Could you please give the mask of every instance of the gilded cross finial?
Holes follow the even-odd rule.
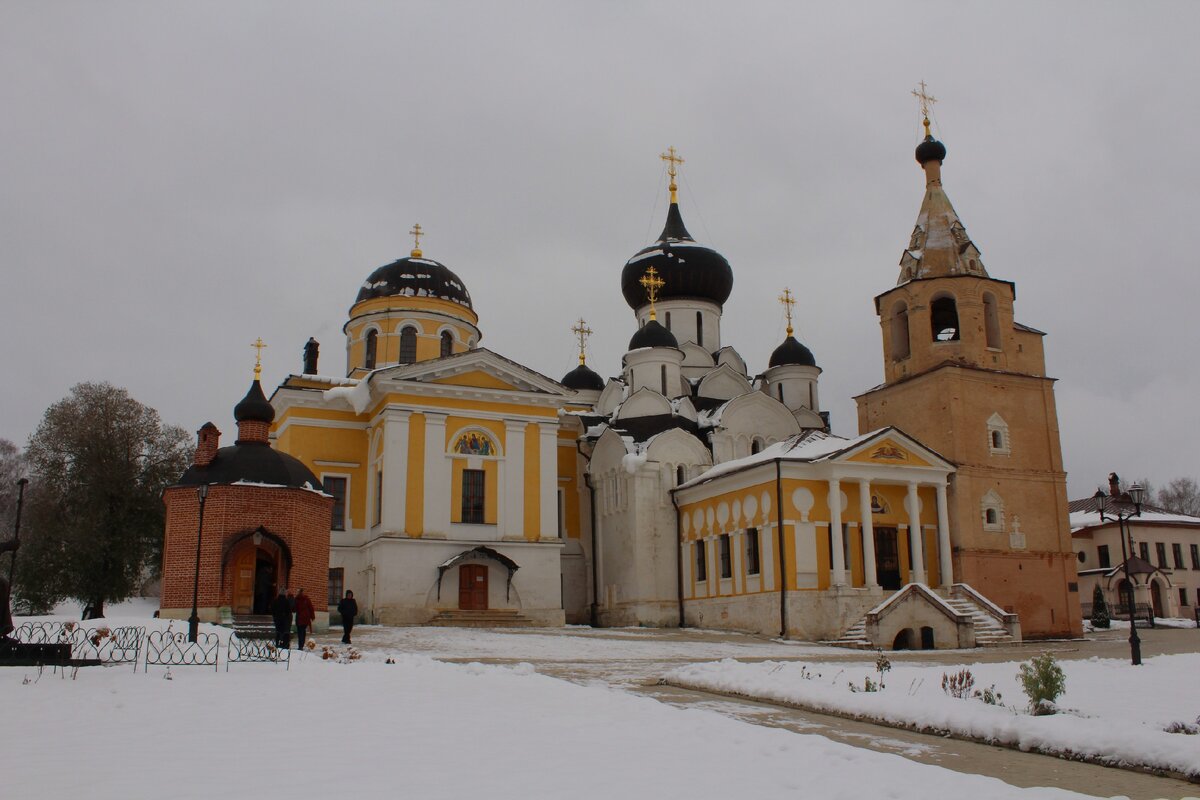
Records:
[[[593,331],[587,327],[585,320],[581,317],[578,322],[570,329],[577,335],[579,342],[579,363],[581,366],[585,364],[585,353],[586,341],[589,336],[593,334]]]
[[[684,159],[677,155],[676,147],[670,146],[667,153],[660,154],[660,159],[669,163],[667,171],[670,178],[669,188],[671,203],[673,204],[677,203],[677,185],[675,179],[677,176],[677,166],[684,163]]]
[[[912,93],[919,100],[923,117],[923,124],[925,128],[925,133],[927,137],[931,136],[929,115],[931,106],[936,103],[937,99],[928,93],[926,82],[922,80],[919,84],[919,90],[913,90]]]
[[[793,328],[792,324],[793,314],[793,307],[795,304],[795,299],[789,288],[785,288],[782,295],[778,299],[784,305],[787,322],[786,332],[789,337],[793,335]]]
[[[259,336],[251,346],[256,349],[256,363],[254,369],[254,380],[259,381],[261,377],[261,350],[267,346]]]
[[[649,320],[656,320],[656,311],[655,306],[658,296],[658,291],[665,285],[665,281],[659,277],[656,269],[652,266],[650,266],[643,277],[639,279],[639,283],[645,288],[650,305],[650,311]]]
[[[422,252],[420,248],[420,238],[424,233],[420,224],[417,222],[409,232],[414,238],[414,247],[411,252],[411,257],[417,258],[422,256]]]

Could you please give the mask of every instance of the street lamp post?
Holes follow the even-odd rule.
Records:
[[[199,500],[199,519],[197,533],[197,538],[193,592],[193,600],[191,614],[189,618],[188,641],[193,643],[197,642],[199,621],[198,610],[198,585],[200,566],[202,529],[205,502],[209,487],[206,483],[196,488]]]
[[[1133,553],[1133,542],[1129,537],[1127,553],[1126,541],[1129,536],[1127,523],[1131,518],[1140,516],[1145,490],[1140,484],[1133,484],[1127,491],[1115,497],[1110,508],[1107,502],[1108,498],[1102,490],[1098,491],[1094,497],[1097,501],[1101,522],[1106,522],[1106,511],[1113,520],[1118,521],[1123,559],[1123,569],[1128,592],[1125,598],[1127,614],[1130,626],[1130,635],[1129,639],[1132,665],[1142,664],[1140,641],[1136,628],[1134,593],[1134,587],[1128,562]]]

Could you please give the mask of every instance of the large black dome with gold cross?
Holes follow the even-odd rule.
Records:
[[[654,244],[641,250],[628,261],[622,271],[621,284],[622,293],[629,306],[635,310],[649,303],[645,287],[639,283],[649,267],[654,267],[664,284],[657,294],[657,301],[688,298],[706,300],[721,306],[731,294],[733,283],[732,270],[727,260],[715,250],[695,242],[685,227],[677,203],[672,201],[664,229]]]
[[[378,268],[372,272],[360,288],[355,303],[379,297],[397,296],[426,297],[450,301],[471,309],[472,303],[470,295],[461,279],[446,266],[436,261],[414,254]]]

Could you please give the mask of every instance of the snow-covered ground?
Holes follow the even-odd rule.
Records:
[[[668,676],[673,684],[796,704],[803,707],[858,716],[933,731],[942,731],[1045,752],[1079,754],[1116,763],[1144,765],[1200,776],[1200,736],[1164,732],[1171,723],[1200,724],[1200,691],[1197,687],[1200,653],[1150,657],[1138,668],[1126,660],[1098,659],[1060,662],[1066,676],[1066,692],[1058,699],[1061,714],[1032,717],[1018,679],[1018,662],[968,664],[977,691],[993,686],[1002,696],[1002,705],[987,705],[979,699],[954,699],[941,688],[943,674],[958,672],[963,666],[896,664],[884,675],[885,689],[874,692],[850,692],[850,685],[862,689],[866,678],[878,682],[874,662],[829,664],[764,662],[750,664],[730,660],[675,668]]]
[[[829,741],[822,737],[747,724],[707,710],[681,709],[606,687],[583,686],[538,674],[528,665],[449,664],[418,654],[391,656],[371,652],[354,664],[324,661],[312,654],[297,655],[288,671],[277,665],[236,665],[228,672],[193,667],[166,669],[86,668],[74,678],[22,667],[0,670],[0,697],[5,723],[0,729],[0,764],[5,796],[25,798],[167,796],[176,798],[245,797],[488,797],[687,798],[726,796],[888,797],[1061,798],[1081,796],[1053,789],[1018,789],[995,779],[958,773]],[[108,626],[147,620],[109,618]],[[562,638],[587,648],[587,637]]]

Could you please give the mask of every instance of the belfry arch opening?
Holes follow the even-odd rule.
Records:
[[[948,294],[942,294],[935,297],[930,307],[931,311],[931,328],[932,338],[934,342],[956,341],[960,339],[959,321],[956,302],[954,297]]]
[[[372,329],[367,332],[365,343],[364,366],[367,369],[374,369],[376,365],[378,340],[378,333],[376,329]]]
[[[448,331],[443,331],[440,336],[440,357],[446,357],[452,354],[453,350],[453,335]]]
[[[989,292],[983,295],[985,323],[986,346],[990,348],[1001,349],[1000,336],[1000,330],[996,297]]]
[[[891,343],[891,355],[894,362],[909,358],[911,352],[909,330],[908,308],[906,302],[900,301],[893,307],[891,323],[890,339]]]
[[[399,363],[404,364],[410,364],[416,362],[416,344],[417,332],[415,328],[411,326],[406,326],[401,330],[400,339]]]

